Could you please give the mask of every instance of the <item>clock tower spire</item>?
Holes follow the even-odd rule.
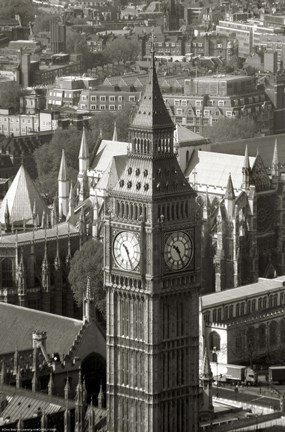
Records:
[[[198,312],[199,308],[198,297],[200,278],[200,230],[195,201],[196,195],[184,177],[173,151],[173,138],[174,126],[163,100],[158,83],[153,53],[146,87],[129,132],[131,145],[126,165],[117,183],[110,193],[105,207],[104,280],[107,293],[107,384],[108,430],[112,432],[126,431],[143,432],[196,432],[198,428],[198,402],[199,370],[198,358],[199,338]]]

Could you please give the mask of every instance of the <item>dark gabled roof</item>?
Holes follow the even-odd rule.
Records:
[[[75,339],[83,325],[82,321],[31,309],[4,303],[0,303],[0,355],[11,353],[15,352],[16,347],[20,351],[28,350],[32,349],[32,333],[35,331],[47,331],[47,339],[46,346],[48,354],[56,352],[60,354],[67,354],[72,346]]]

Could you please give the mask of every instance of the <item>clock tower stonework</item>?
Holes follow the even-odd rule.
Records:
[[[109,432],[194,432],[198,430],[199,373],[199,353],[198,296],[200,285],[200,222],[195,201],[196,195],[184,177],[173,151],[173,136],[174,126],[164,103],[159,87],[153,53],[147,85],[130,130],[131,146],[125,168],[117,184],[109,193],[105,208],[104,245],[104,281],[107,293],[107,399]]]

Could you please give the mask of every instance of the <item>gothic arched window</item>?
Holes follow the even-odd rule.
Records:
[[[248,349],[254,349],[255,345],[255,328],[251,326],[251,327],[248,328],[247,333],[247,345]]]
[[[280,323],[280,338],[281,343],[285,343],[285,318],[282,318],[282,319]]]
[[[8,287],[12,287],[13,285],[13,274],[12,263],[11,259],[6,258],[2,261],[1,265],[2,281],[2,288]]]
[[[272,321],[270,324],[269,329],[269,345],[272,346],[276,345],[277,344],[278,336],[278,325],[276,321]]]
[[[214,350],[219,351],[220,349],[220,338],[219,334],[215,331],[212,331],[209,336],[209,348],[210,350]]]
[[[261,324],[258,328],[258,342],[259,348],[265,348],[266,344],[266,328],[265,324]]]

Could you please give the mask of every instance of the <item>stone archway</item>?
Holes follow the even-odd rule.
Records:
[[[106,390],[106,362],[104,358],[99,354],[94,352],[90,354],[82,361],[82,365],[81,367],[82,371],[82,375],[85,380],[87,392],[88,402],[93,398],[93,402],[96,406],[98,402],[97,397],[100,389],[100,385],[102,384],[104,395]]]

